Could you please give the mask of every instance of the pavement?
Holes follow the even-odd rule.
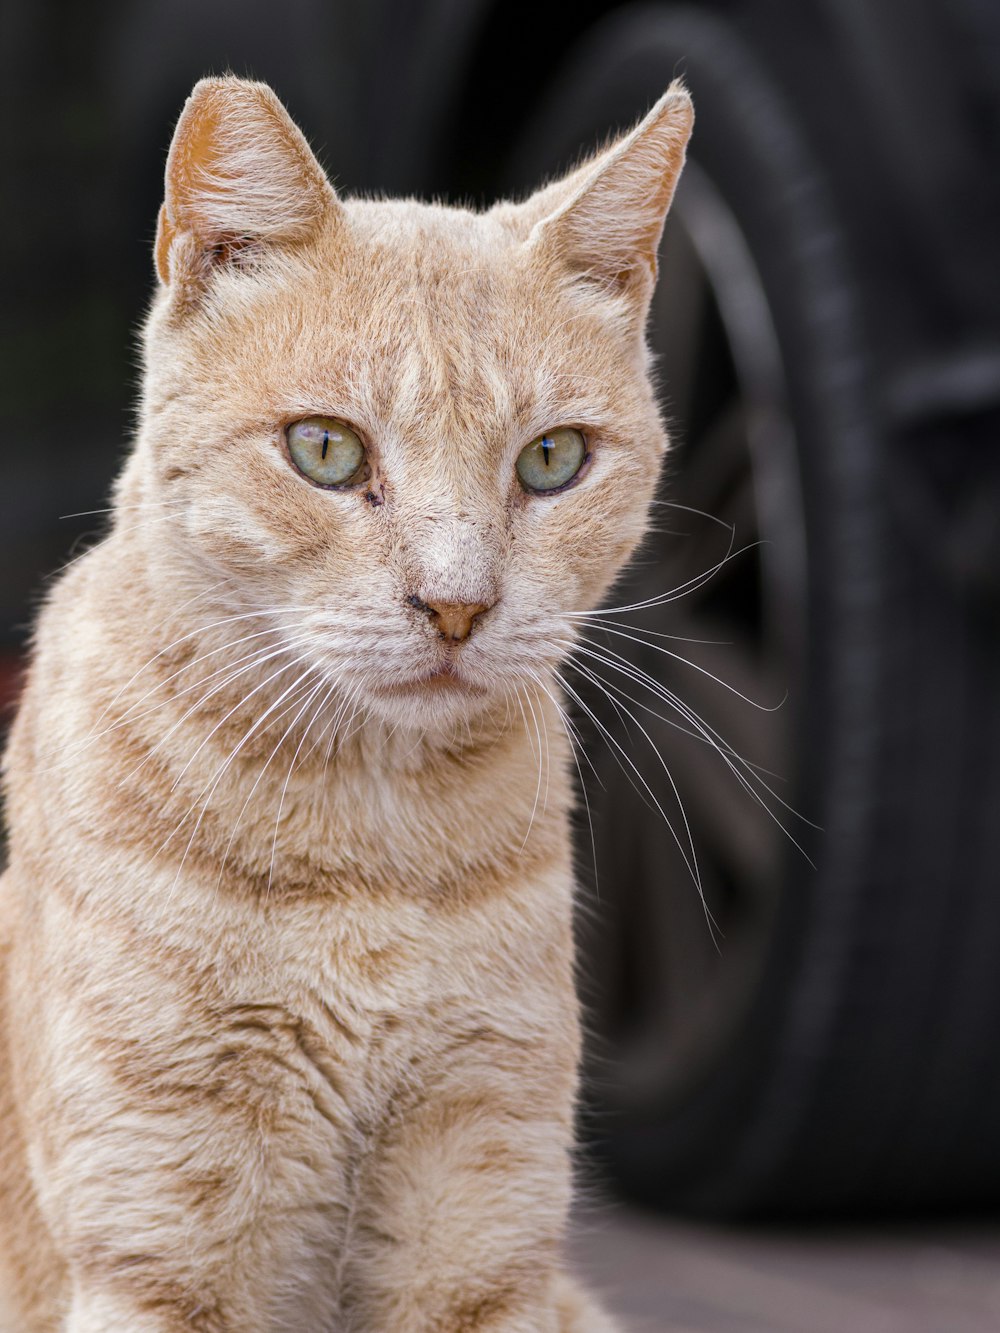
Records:
[[[1000,1333],[1000,1222],[887,1227],[787,1230],[719,1228],[654,1217],[616,1204],[590,1208],[578,1218],[571,1246],[575,1269],[620,1318],[625,1333]]]

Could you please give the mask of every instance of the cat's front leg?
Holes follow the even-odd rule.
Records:
[[[281,1146],[238,1139],[232,1123],[207,1127],[177,1113],[158,1114],[147,1106],[117,1104],[106,1122],[77,1123],[72,1133],[60,1129],[61,1150],[47,1155],[34,1141],[36,1190],[65,1273],[67,1312],[59,1333],[268,1333],[275,1327],[273,1293],[289,1272],[308,1296],[314,1276],[307,1235],[288,1222],[287,1197],[291,1193],[272,1159],[281,1156]]]
[[[335,1302],[331,1258],[344,1205],[336,1139],[328,1119],[317,1117],[303,1079],[283,1075],[276,1059],[242,1060],[235,1044],[225,1051],[225,1081],[214,1086],[200,1077],[182,1044],[169,1070],[161,1066],[139,1096],[115,1082],[98,1058],[77,1062],[72,1089],[58,1088],[70,1114],[57,1127],[55,1147],[32,1140],[37,1194],[68,1279],[69,1310],[60,1333],[271,1333],[276,1329],[320,1330]],[[154,1086],[161,1076],[172,1088]],[[93,1093],[104,1105],[90,1104]]]
[[[344,1297],[351,1316],[350,1329],[373,1333],[575,1333],[615,1333],[615,1325],[561,1272],[562,1250],[571,1189],[570,1157],[574,1074],[573,1042],[547,1036],[536,1042],[480,1030],[475,1038],[452,1044],[448,1068],[415,1095],[379,1139],[362,1192],[363,1200],[349,1245]]]
[[[145,1309],[138,1303],[112,1291],[79,1289],[74,1293],[71,1306],[61,1333],[176,1333],[193,1328],[204,1330],[219,1326],[203,1322],[195,1324],[186,1321],[180,1312],[158,1311]]]
[[[173,1329],[206,1333],[272,1333],[276,1329],[320,1330],[335,1303],[331,1260],[347,1209],[344,1163],[350,1120],[337,1078],[341,1066],[306,1016],[267,995],[235,999],[189,972],[185,988],[166,960],[150,951],[136,968],[132,937],[105,924],[99,953],[80,961],[73,954],[74,931],[57,918],[35,969],[25,949],[11,987],[13,1028],[32,1037],[18,1044],[12,1073],[24,1143],[16,1146],[24,1161],[33,1206],[52,1247],[53,1261],[34,1281],[55,1286],[63,1323],[23,1320],[16,1333],[167,1333]],[[0,1218],[0,1240],[24,1218]]]

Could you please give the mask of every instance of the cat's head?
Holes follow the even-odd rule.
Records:
[[[293,651],[385,718],[426,722],[471,712],[548,671],[569,650],[575,614],[598,603],[641,538],[666,439],[649,380],[644,330],[659,238],[683,159],[692,118],[689,96],[674,85],[634,131],[529,200],[479,213],[412,202],[340,199],[277,98],[266,86],[232,78],[199,82],[181,115],[169,156],[156,248],[160,288],[147,329],[145,395],[139,445],[122,484],[124,502],[165,504],[169,521],[154,519],[157,545],[174,568],[222,585],[238,606],[274,615]]]

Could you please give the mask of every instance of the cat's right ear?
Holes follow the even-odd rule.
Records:
[[[155,252],[156,269],[163,284],[202,280],[212,267],[232,261],[254,247],[297,243],[308,238],[340,205],[329,182],[304,137],[272,90],[264,84],[229,77],[203,79],[195,86],[182,111],[167,158],[165,199],[159,215]]]

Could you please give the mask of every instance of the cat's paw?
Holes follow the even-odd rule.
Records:
[[[559,1275],[556,1280],[556,1302],[559,1319],[559,1333],[623,1333],[621,1325],[604,1311],[597,1302],[568,1275]]]

